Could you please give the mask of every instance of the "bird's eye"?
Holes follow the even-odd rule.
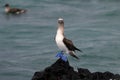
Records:
[[[63,24],[65,22],[63,20],[59,20],[58,23]]]

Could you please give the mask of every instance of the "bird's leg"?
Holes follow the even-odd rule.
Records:
[[[58,52],[56,56],[57,57],[61,58],[62,60],[66,62],[67,61],[67,57],[65,56],[64,55],[63,51],[59,52]]]
[[[62,56],[61,59],[66,62],[67,60],[67,56]]]
[[[63,55],[63,51],[59,52],[58,52],[56,56],[57,57],[61,58]]]
[[[60,58],[64,61],[66,62],[67,60],[67,58],[64,54],[62,50],[61,53],[61,57]]]

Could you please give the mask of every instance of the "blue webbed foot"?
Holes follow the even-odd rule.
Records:
[[[61,58],[63,56],[63,52],[61,51],[62,52],[58,52],[56,56],[57,57]]]
[[[60,58],[64,61],[66,62],[67,61],[67,57],[62,54],[65,54],[61,51],[62,52],[58,52],[56,56],[56,57]]]
[[[67,60],[67,56],[62,56],[61,59],[66,62]]]

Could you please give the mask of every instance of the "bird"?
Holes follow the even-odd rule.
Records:
[[[58,27],[57,32],[55,37],[55,41],[58,47],[61,51],[71,55],[72,56],[77,59],[78,59],[80,58],[76,56],[75,53],[76,50],[81,52],[83,51],[74,46],[73,42],[65,37],[64,32],[64,22],[63,18],[59,18],[58,21]]]
[[[26,12],[28,10],[16,8],[11,8],[9,4],[8,3],[6,4],[5,4],[4,8],[5,6],[5,11],[6,13],[17,14],[21,14]]]

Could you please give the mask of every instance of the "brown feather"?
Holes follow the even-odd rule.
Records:
[[[81,52],[83,52],[81,50],[75,47],[72,41],[66,38],[64,38],[63,41],[66,46],[70,51],[74,51],[77,50]]]

